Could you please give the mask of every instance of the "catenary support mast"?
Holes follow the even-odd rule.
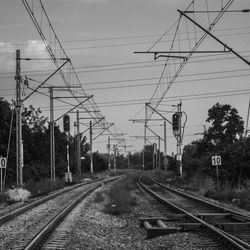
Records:
[[[16,176],[17,178],[16,182],[17,186],[23,186],[23,153],[22,146],[23,148],[22,142],[23,144],[22,137],[22,119],[21,115],[22,111],[21,88],[21,77],[20,73],[21,69],[20,62],[21,61],[20,54],[20,50],[16,50],[16,74],[15,78],[16,82]]]

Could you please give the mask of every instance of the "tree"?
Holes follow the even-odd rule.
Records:
[[[188,177],[198,173],[199,177],[206,176],[216,177],[215,169],[211,163],[211,156],[215,154],[221,155],[222,159],[222,164],[220,167],[220,179],[235,185],[235,184],[244,183],[245,180],[250,177],[250,172],[248,168],[250,160],[250,138],[243,138],[242,134],[244,131],[244,124],[236,109],[227,104],[223,105],[216,103],[213,107],[208,110],[208,117],[206,121],[211,123],[211,125],[205,133],[203,139],[194,141],[190,144],[185,146],[183,152],[183,162],[184,170]]]
[[[28,107],[24,107],[22,114],[22,120],[23,126],[28,126],[32,132],[36,132],[40,131],[43,132],[47,129],[48,125],[48,118],[43,116],[41,116],[42,112],[40,109],[41,108],[36,109],[31,105],[27,108]]]
[[[234,108],[233,108],[228,104],[223,105],[216,103],[213,107],[208,110],[208,117],[206,121],[211,123],[211,125],[205,133],[204,137],[204,141],[210,142],[214,144],[217,149],[222,149],[227,144],[231,144],[237,141],[242,135],[244,131],[244,123],[242,119],[238,114],[238,111]]]
[[[142,153],[138,152],[134,152],[136,153],[129,155],[130,167],[130,168],[137,169],[142,169]]]
[[[0,156],[6,157],[7,155],[8,143],[10,133],[11,131],[11,136],[10,143],[7,168],[7,172],[8,178],[6,178],[6,182],[11,182],[16,179],[16,158],[15,137],[15,112],[13,108],[12,110],[11,104],[2,98],[0,98]],[[9,129],[12,128],[12,130]],[[11,123],[12,120],[12,125]]]
[[[154,146],[152,145],[146,145],[145,147],[144,156],[144,160],[145,170],[152,170],[153,168],[153,158]]]

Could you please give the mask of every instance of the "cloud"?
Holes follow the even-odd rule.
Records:
[[[28,40],[26,45],[23,51],[24,56],[33,59],[37,59],[32,62],[32,70],[41,70],[51,68],[50,66],[52,65],[50,60],[46,60],[46,59],[50,59],[50,57],[47,51],[45,44],[40,40]]]
[[[15,50],[16,52],[15,46],[14,46],[10,43],[4,42],[0,42],[0,67],[2,72],[7,71],[14,71],[15,67]]]
[[[46,48],[42,40],[29,40],[24,42],[23,41],[13,42],[0,42],[0,64],[1,72],[15,72],[15,68],[16,62],[15,63],[16,51],[18,49],[20,49],[21,57],[26,58],[32,58],[37,60],[31,61],[26,61],[26,63],[22,62],[22,70],[39,70],[51,68],[52,62],[49,60],[43,60],[45,59],[50,58],[50,57],[47,52]]]

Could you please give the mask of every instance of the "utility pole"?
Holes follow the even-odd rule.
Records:
[[[182,103],[179,103],[177,106],[177,112],[179,116],[179,128],[180,132],[177,136],[177,162],[179,169],[178,168],[179,174],[181,177],[182,175],[182,143],[181,136],[182,138],[181,133],[181,118],[182,114],[181,109]]]
[[[94,172],[93,171],[93,153],[92,149],[93,151],[92,146],[93,146],[92,143],[92,121],[90,121],[90,126],[89,124],[90,128],[90,169],[92,176]]]
[[[76,156],[77,160],[77,171],[78,177],[81,177],[81,155],[80,140],[81,142],[80,133],[80,125],[79,118],[80,120],[79,115],[79,110],[77,110],[76,114],[77,118],[76,116],[77,122],[76,120],[77,130],[77,158]]]
[[[70,165],[69,159],[70,161],[69,156],[69,132],[66,132],[67,138],[67,171],[68,181],[71,182],[70,173],[70,168],[69,163]]]
[[[22,120],[21,113],[22,109],[21,90],[21,77],[20,73],[21,69],[20,62],[21,61],[20,54],[20,50],[16,50],[16,74],[15,78],[16,82],[16,168],[17,186],[23,186],[23,166],[22,137]]]
[[[53,87],[49,87],[50,99],[50,157],[51,175],[51,181],[52,187],[55,181],[55,145],[54,128],[54,111],[53,94]]]
[[[117,150],[115,146],[116,145],[113,145],[114,157],[114,172],[116,172],[116,156]]]
[[[153,148],[153,155],[152,153],[153,159],[153,169],[155,172],[156,168],[155,155],[156,148],[156,144],[154,144],[156,143],[152,144]]]
[[[108,169],[111,170],[111,153],[110,146],[111,148],[110,141],[110,136],[108,136],[108,146],[107,144],[108,152]]]
[[[70,127],[70,119],[69,115],[64,115],[63,118],[63,122],[64,132],[66,133],[67,141],[67,172],[65,174],[65,181],[68,182],[72,182],[72,173],[70,171],[70,165],[69,167],[70,163],[69,150],[69,143]]]
[[[128,169],[130,169],[130,152],[128,152]]]
[[[143,152],[142,158],[143,156],[142,161],[142,168],[144,172],[145,168],[145,159],[146,143],[146,136],[147,120],[147,105],[145,105],[145,116],[144,131],[144,146],[143,150],[142,154]]]
[[[168,169],[168,165],[167,152],[167,134],[166,125],[166,121],[164,121],[164,169],[167,173]]]
[[[250,99],[249,101],[248,110],[246,124],[245,133],[245,137],[247,137],[248,129],[249,116],[250,110]]]
[[[160,155],[160,137],[158,137],[158,152],[157,150],[158,156],[158,172],[161,168],[159,167],[161,166]]]

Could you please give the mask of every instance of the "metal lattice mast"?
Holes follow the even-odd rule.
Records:
[[[53,95],[53,87],[51,87],[49,88],[50,98],[50,156],[51,174],[51,183],[53,184],[55,180],[55,144],[54,127],[54,112]]]
[[[93,146],[92,141],[93,143],[92,136],[93,135],[92,128],[92,122],[91,120],[89,125],[90,129],[90,170],[92,174],[94,173],[93,168]]]
[[[77,116],[77,158],[76,156],[77,160],[77,173],[80,178],[81,176],[81,148],[80,144],[81,140],[80,136],[81,138],[80,129],[79,115],[79,111],[78,109],[76,114]]]

